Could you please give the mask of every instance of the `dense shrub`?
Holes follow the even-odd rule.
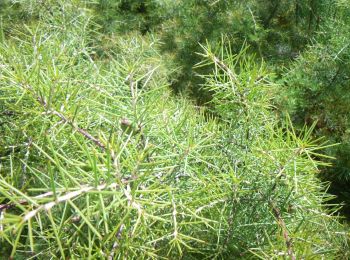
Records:
[[[348,234],[337,216],[337,206],[327,204],[333,197],[325,192],[327,185],[316,177],[325,164],[323,150],[334,146],[312,136],[316,123],[296,130],[287,115],[281,119],[276,116],[272,101],[279,89],[267,65],[254,53],[262,40],[254,38],[244,43],[245,33],[263,29],[254,15],[255,2],[248,8],[242,3],[235,9],[230,1],[50,1],[43,12],[38,11],[43,2],[23,0],[15,6],[31,16],[27,20],[14,20],[15,29],[4,29],[0,50],[0,158],[0,255],[5,258],[139,259],[150,258],[190,259],[205,258],[292,258],[323,258],[336,259],[349,257]],[[183,73],[188,73],[187,82],[210,93],[210,102],[205,106],[196,105],[183,96],[174,94],[169,86],[180,79],[187,80]],[[130,20],[130,30],[116,24],[119,19]],[[184,68],[192,68],[193,64],[200,80],[192,80],[193,72],[189,73]],[[152,8],[163,11],[155,18]],[[240,29],[231,34],[229,24]],[[169,18],[167,10],[178,10]],[[173,29],[174,38],[169,39]]]

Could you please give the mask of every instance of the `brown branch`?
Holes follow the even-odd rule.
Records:
[[[281,213],[279,209],[273,201],[270,201],[270,203],[272,210],[274,216],[277,220],[278,225],[282,228],[283,237],[288,251],[287,252],[289,256],[292,260],[296,259],[293,249],[293,245],[292,240],[289,235],[284,219],[282,217]],[[271,190],[272,193],[276,188],[277,186],[277,182],[283,175],[284,171],[285,171],[287,166],[291,161],[295,159],[295,157],[299,155],[303,152],[303,148],[299,148],[294,151],[294,152],[284,165],[279,167],[279,170],[276,176],[274,184]],[[273,156],[272,159],[274,159]]]
[[[81,134],[87,139],[88,139],[94,143],[100,148],[104,150],[106,149],[106,146],[97,138],[93,136],[86,130],[76,125],[73,120],[70,119],[61,113],[55,110],[52,110],[47,112],[57,116],[58,117],[64,122],[70,125],[73,129]],[[45,110],[49,110],[49,106],[44,98],[36,94],[32,87],[28,85],[24,86],[24,88],[28,90],[35,96],[37,100],[45,109]]]
[[[100,140],[93,136],[86,130],[78,126],[71,120],[66,117],[61,113],[57,111],[53,110],[51,113],[59,117],[63,122],[67,123],[72,126],[72,128],[81,134],[86,138],[92,141],[93,142],[99,147],[104,150],[106,149],[106,147]]]
[[[269,204],[271,204],[272,210],[274,215],[277,220],[278,225],[282,228],[283,237],[285,241],[286,246],[288,251],[287,252],[289,256],[292,260],[294,260],[296,259],[293,248],[293,244],[292,240],[289,235],[285,222],[281,215],[281,213],[277,206],[272,202]]]

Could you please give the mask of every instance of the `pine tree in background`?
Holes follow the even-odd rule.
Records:
[[[313,1],[294,1],[288,0],[278,1],[272,0],[260,2],[255,0],[245,1],[201,1],[197,0],[177,1],[155,0],[131,1],[116,1],[102,0],[94,6],[97,14],[97,21],[102,27],[103,32],[112,33],[136,31],[145,34],[150,33],[159,35],[163,44],[161,45],[162,55],[167,54],[169,59],[180,68],[172,78],[172,88],[177,92],[184,92],[202,104],[211,99],[211,95],[198,87],[202,82],[195,74],[200,73],[204,74],[208,71],[193,72],[193,67],[200,59],[195,53],[201,51],[198,43],[203,44],[207,41],[214,43],[224,34],[231,36],[231,46],[234,52],[238,52],[243,43],[247,43],[251,46],[250,50],[274,64],[287,63],[299,55],[311,38],[324,22],[323,16],[331,3],[331,0]]]

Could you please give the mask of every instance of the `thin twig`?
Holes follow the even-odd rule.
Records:
[[[86,130],[82,128],[81,128],[77,125],[70,119],[61,113],[55,110],[52,110],[47,112],[57,116],[58,117],[64,122],[68,124],[75,130],[81,134],[86,138],[90,140],[96,144],[99,147],[104,150],[106,149],[106,146],[97,138],[93,136]],[[32,87],[28,85],[27,84],[24,88],[30,91],[36,98],[39,103],[48,111],[49,107],[45,99],[36,94]]]
[[[113,260],[114,258],[115,253],[119,246],[119,243],[118,243],[121,238],[122,233],[125,227],[126,226],[122,223],[119,228],[116,234],[116,240],[113,245],[112,248],[112,250],[108,258],[108,260]]]
[[[217,57],[213,55],[212,58],[215,64],[220,68],[228,75],[232,82],[235,82],[236,85],[239,82],[236,75],[233,72],[227,65],[218,58]],[[242,96],[240,92],[236,93],[236,91],[233,87],[233,91],[236,96],[237,93],[239,97],[242,98]]]
[[[32,145],[32,139],[30,136],[26,145],[27,149],[25,155],[23,167],[23,174],[25,178],[27,168],[27,164],[29,157],[30,153],[30,149]]]
[[[277,207],[273,202],[270,203],[274,215],[277,220],[278,224],[282,229],[283,235],[286,245],[288,252],[287,252],[291,259],[294,260],[296,259],[293,249],[293,244],[292,240],[289,235],[284,219],[282,218],[280,210]]]
[[[25,222],[29,220],[35,216],[42,210],[44,210],[48,211],[55,206],[62,202],[63,202],[74,199],[82,194],[89,192],[96,191],[102,191],[102,190],[118,188],[120,184],[114,183],[107,185],[106,183],[100,185],[96,187],[92,186],[86,186],[81,188],[81,189],[69,192],[63,195],[56,198],[56,200],[41,205],[35,209],[25,214],[22,221]]]
[[[7,209],[10,209],[17,206],[16,205],[15,203],[7,203],[5,204],[0,204],[0,212],[1,212]],[[53,192],[46,192],[48,193],[41,194],[32,198],[37,199],[38,199],[47,197],[53,195]],[[21,200],[17,202],[19,203],[17,204],[23,205],[27,205],[28,203],[28,201],[26,200]]]
[[[3,212],[6,212],[1,210],[0,213],[0,232],[3,232],[4,228],[3,227],[4,214],[6,214]]]
[[[132,71],[127,77],[126,80],[129,81],[130,86],[130,90],[132,99],[132,104],[134,109],[136,108],[137,100],[137,93],[136,82],[134,80],[134,75]]]
[[[292,240],[289,235],[285,222],[282,217],[281,213],[275,202],[271,200],[270,203],[272,210],[274,215],[277,220],[278,225],[282,228],[283,235],[288,252],[287,252],[291,259],[294,260],[296,259],[295,255],[293,251],[293,245]],[[271,189],[270,193],[274,191],[277,187],[277,183],[280,178],[282,177],[284,172],[291,161],[295,159],[295,157],[299,155],[303,152],[303,148],[298,148],[287,161],[283,166],[280,166],[276,175],[275,181],[272,188]],[[274,158],[271,155],[272,159]]]
[[[93,142],[99,147],[104,150],[106,149],[106,147],[100,140],[93,136],[86,130],[78,126],[72,121],[66,117],[61,113],[60,113],[57,111],[53,110],[51,113],[61,118],[61,120],[68,124],[72,126],[72,128],[81,134],[86,138]]]

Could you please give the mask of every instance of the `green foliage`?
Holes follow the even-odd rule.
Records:
[[[347,251],[346,233],[336,219],[323,205],[330,197],[322,191],[324,187],[314,175],[320,163],[312,159],[320,148],[310,137],[311,129],[306,129],[299,137],[287,121],[283,129],[278,127],[270,108],[270,97],[275,89],[263,64],[258,65],[244,47],[236,56],[225,43],[213,52],[209,46],[203,47],[202,62],[197,67],[206,66],[211,73],[203,77],[205,86],[213,95],[211,110],[218,118],[209,117],[204,108],[196,107],[181,97],[173,98],[167,87],[167,68],[157,51],[157,42],[149,38],[130,35],[126,38],[112,38],[116,46],[106,49],[106,58],[96,59],[92,36],[98,35],[85,8],[71,5],[62,16],[66,19],[63,31],[57,26],[63,22],[57,17],[20,30],[1,45],[1,105],[3,113],[0,130],[2,135],[0,194],[1,204],[1,251],[5,257],[27,258],[31,256],[45,259],[49,257],[66,258],[218,258],[233,257],[252,258],[256,256],[263,258],[285,256],[302,258],[343,256]]]
[[[203,83],[195,74],[206,74],[208,71],[193,71],[193,66],[200,61],[196,53],[200,51],[199,44],[203,44],[207,41],[214,43],[224,34],[231,37],[231,47],[234,52],[238,52],[243,43],[247,42],[251,47],[252,52],[258,53],[260,57],[265,57],[270,61],[276,62],[285,61],[295,58],[308,42],[313,33],[323,24],[323,15],[329,15],[330,0],[316,1],[292,1],[288,0],[280,1],[228,1],[222,0],[200,1],[196,0],[178,1],[153,0],[133,1],[115,1],[101,0],[95,7],[97,15],[97,23],[101,25],[104,32],[111,33],[129,31],[138,31],[143,34],[151,32],[160,35],[162,43],[162,54],[167,53],[172,62],[181,68],[177,73],[173,75],[172,88],[177,92],[185,92],[202,104],[211,99],[211,95],[197,87]]]
[[[310,39],[319,28],[323,25],[324,21],[323,16],[329,15],[329,7],[333,1],[327,0],[316,1],[314,0],[302,1],[298,0],[294,1],[288,0],[277,1],[271,0],[269,1],[251,1],[253,4],[258,16],[258,19],[267,31],[267,44],[262,48],[266,56],[270,56],[269,59],[278,60],[278,59],[287,60],[296,56],[299,51],[303,50],[304,46],[308,43]]]
[[[103,31],[111,33],[114,32],[123,31],[121,32],[136,30],[145,34],[156,27],[158,25],[164,20],[164,13],[167,7],[167,1],[143,0],[134,0],[130,1],[124,0],[113,1],[109,0],[99,0],[94,6],[97,22],[102,25]]]
[[[350,186],[350,151],[349,147],[350,141],[349,131],[350,127],[350,119],[349,115],[350,107],[350,87],[349,83],[350,75],[350,50],[349,41],[350,33],[349,7],[339,2],[338,6],[333,7],[332,13],[334,18],[328,21],[313,44],[297,59],[286,74],[285,79],[286,88],[284,88],[283,99],[283,104],[287,105],[286,109],[294,115],[295,121],[301,124],[317,121],[317,132],[318,136],[325,136],[334,143],[340,143],[340,145],[327,150],[326,153],[337,158],[332,169],[326,169],[326,174],[324,177],[333,182],[333,189],[336,193],[345,195],[340,199],[349,201],[350,197],[346,191]]]
[[[274,77],[265,63],[252,53],[264,45],[268,35],[255,14],[263,7],[253,0],[247,5],[225,1],[48,1],[44,12],[38,11],[43,2],[22,0],[14,6],[31,17],[27,20],[16,19],[13,29],[5,28],[0,47],[0,149],[0,255],[5,258],[26,259],[32,258],[93,259],[147,259],[151,258],[190,259],[214,258],[271,259],[283,258],[300,259],[321,258],[336,259],[349,257],[349,235],[337,216],[338,206],[328,204],[333,197],[325,192],[327,185],[317,178],[320,168],[329,164],[320,160],[329,158],[322,151],[334,147],[321,138],[313,139],[312,134],[316,124],[295,130],[288,116],[281,120],[273,112],[273,100],[280,86],[273,83]],[[196,106],[185,97],[173,95],[170,85],[180,79],[210,94],[210,102],[204,106]],[[130,30],[117,22],[130,20]],[[193,63],[200,80],[194,80]],[[8,1],[7,9],[18,13]],[[250,33],[256,37],[245,37]]]

